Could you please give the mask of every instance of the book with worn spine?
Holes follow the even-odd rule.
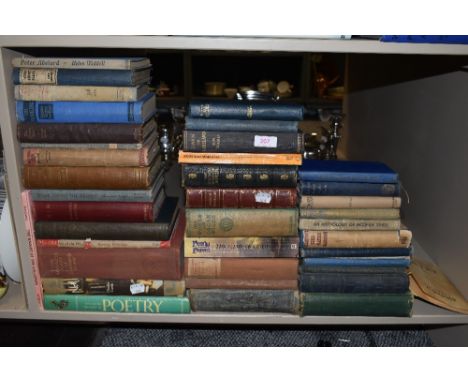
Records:
[[[256,289],[279,290],[298,290],[298,279],[276,280],[262,280],[240,279],[213,279],[186,277],[185,279],[185,285],[187,289]]]
[[[355,196],[400,196],[400,183],[374,183],[352,182],[329,182],[305,181],[301,179],[299,186],[300,191],[302,195],[332,195]]]
[[[302,195],[300,199],[300,209],[335,208],[353,208],[351,209],[376,208],[380,209],[383,208],[401,208],[401,198],[399,197],[360,196],[314,196]]]
[[[365,219],[369,220],[376,219],[400,219],[400,209],[396,208],[362,208],[358,209],[352,208],[312,208],[308,209],[304,208],[300,208],[300,218],[319,219]]]
[[[194,118],[186,116],[185,121],[185,130],[204,131],[228,131],[251,132],[298,132],[298,121],[268,120],[250,120],[228,119],[218,119]]]
[[[239,153],[193,152],[187,152],[180,149],[178,159],[179,163],[196,164],[210,164],[233,165],[279,165],[296,166],[302,163],[302,154],[282,153]]]
[[[411,244],[412,232],[405,229],[397,231],[324,231],[304,230],[300,231],[301,243],[304,248],[381,248],[408,248]]]
[[[400,219],[379,219],[381,220],[373,219],[314,219],[300,218],[299,223],[299,229],[304,230],[325,230],[348,231],[356,230],[363,231],[370,230],[374,231],[399,230],[401,227]]]
[[[401,257],[394,256],[392,257],[346,257],[308,258],[301,259],[300,270],[302,272],[313,272],[317,266],[322,268],[329,267],[343,267],[347,268],[358,267],[364,268],[383,267],[388,267],[405,268],[409,267],[411,261],[410,257],[401,256]]]
[[[315,257],[319,258],[336,257],[391,257],[395,256],[397,257],[404,256],[408,257],[412,256],[413,249],[411,245],[410,247],[392,248],[301,248],[300,253],[300,257]]]
[[[151,63],[149,59],[145,57],[115,57],[111,58],[107,57],[101,58],[83,57],[85,58],[75,57],[16,57],[12,59],[12,66],[16,68],[57,68],[80,69],[98,69],[133,70],[150,67]]]

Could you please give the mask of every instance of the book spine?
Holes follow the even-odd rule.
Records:
[[[299,221],[299,229],[306,230],[326,230],[349,231],[357,230],[362,231],[370,230],[375,231],[384,230],[398,230],[402,227],[399,219],[392,220],[392,219],[377,220],[357,219],[307,219],[301,218]]]
[[[17,137],[20,142],[28,142],[37,143],[41,142],[48,143],[130,143],[143,141],[143,130],[141,125],[127,124],[73,124],[75,123],[61,124],[19,123],[17,126]]]
[[[141,143],[21,143],[20,145],[21,149],[38,149],[36,148],[45,149],[70,149],[74,150],[78,149],[83,150],[137,150],[144,148]]]
[[[93,101],[98,102],[100,101],[115,102],[138,101],[138,89],[134,87],[96,86],[92,86],[40,85],[15,85],[14,90],[16,100],[29,101]]]
[[[79,311],[109,312],[112,313],[150,313],[154,314],[163,313],[169,313],[173,314],[180,313],[190,313],[190,304],[188,298],[182,297],[124,296],[83,295],[71,295],[67,294],[59,295],[46,295],[44,297],[44,306],[46,310]]]
[[[297,201],[297,193],[296,189],[285,189],[279,188],[275,189],[245,188],[218,189],[214,188],[186,188],[186,207],[191,208],[292,208],[296,207]]]
[[[43,293],[39,268],[38,250],[36,246],[36,240],[34,228],[34,222],[32,212],[32,202],[30,193],[29,189],[21,192],[21,196],[23,211],[25,222],[25,227],[29,249],[29,258],[31,262],[32,271],[34,280],[34,286],[35,290],[36,300],[40,307],[43,308]]]
[[[335,182],[358,183],[381,183],[385,184],[398,183],[398,174],[394,173],[385,173],[371,172],[367,173],[359,172],[350,172],[328,171],[312,172],[314,171],[303,171],[299,170],[299,177],[301,181],[314,182]]]
[[[330,258],[304,258],[301,262],[301,272],[313,272],[315,267],[394,267],[405,268],[410,265],[410,257],[393,257],[385,258],[387,257],[365,258],[361,257],[353,258],[349,257],[343,258],[328,257]]]
[[[193,311],[235,312],[272,312],[297,314],[299,309],[299,295],[296,291],[280,290],[251,290],[247,289],[243,290],[204,289],[203,289],[190,289],[190,297],[191,307]]]
[[[267,280],[272,280],[297,279],[298,259],[290,258],[185,258],[184,265],[184,273],[185,277],[202,278],[229,279],[244,279]]]
[[[407,248],[302,248],[300,251],[300,257],[314,257],[318,258],[337,257],[380,257],[405,256],[409,257],[412,256],[412,246]]]
[[[195,237],[193,238],[185,238],[184,243],[184,256],[187,257],[247,257],[257,258],[270,257],[298,257],[299,237],[242,237],[224,238],[202,237]]]
[[[297,166],[302,164],[302,155],[298,154],[270,154],[248,153],[212,153],[188,152],[179,150],[178,163],[197,164],[210,164],[233,165],[276,165]]]
[[[109,166],[122,167],[141,166],[148,166],[150,161],[150,156],[148,147],[137,150],[120,150],[98,149],[74,149],[70,148],[66,149],[44,148],[28,148],[22,150],[23,164],[30,166],[69,166],[86,167]]]
[[[254,187],[275,188],[279,187],[284,188],[294,188],[297,184],[297,174],[296,167],[286,166],[253,166],[219,165],[182,165],[182,182],[184,187],[210,187],[231,188]]]
[[[117,69],[128,70],[131,66],[132,60],[124,58],[122,59],[88,58],[44,58],[36,57],[38,58],[26,57],[17,57],[12,59],[12,65],[17,68],[57,68],[80,69]]]
[[[149,178],[149,168],[145,167],[77,167],[35,166],[24,166],[23,171],[23,183],[26,188],[57,189],[136,189],[149,188],[151,181]]]
[[[93,202],[48,202],[34,201],[33,206],[37,221],[88,221],[111,222],[152,222],[154,219],[154,211],[152,203],[115,203]]]
[[[373,294],[347,293],[301,293],[301,297],[302,315],[307,316],[386,316],[410,317],[413,303],[413,297],[411,293],[388,294],[371,293]]]
[[[302,195],[300,202],[300,208],[306,209],[321,208],[353,208],[357,209],[364,208],[401,208],[401,197],[389,197],[367,196],[310,196]]]
[[[370,208],[356,209],[330,208],[310,209],[300,208],[300,218],[321,219],[391,219],[400,219],[400,209],[396,208],[388,208],[376,209]]]
[[[185,122],[185,129],[188,130],[222,131],[263,132],[298,132],[298,121],[264,120],[249,120],[227,119],[210,119],[186,117]]]
[[[186,233],[186,237],[199,237],[203,236],[220,237],[253,236],[265,237],[272,236],[297,236],[298,224],[298,213],[297,209],[186,209],[187,222]]]
[[[35,224],[36,237],[40,239],[78,239],[83,240],[87,239],[110,240],[144,240],[148,241],[159,240],[168,240],[170,236],[169,225],[162,223],[127,223],[111,222],[113,223],[90,221],[86,222],[74,221],[37,221]]]
[[[61,201],[68,202],[72,201],[95,202],[138,202],[145,203],[152,202],[154,198],[153,192],[150,190],[92,190],[66,189],[62,190],[58,189],[35,189],[31,191],[32,197],[34,201]]]
[[[217,131],[202,131],[184,130],[183,135],[183,140],[184,150],[190,152],[229,153],[300,153],[304,151],[304,138],[303,134],[293,133],[266,133],[262,134],[255,132],[239,132]]]
[[[301,239],[304,248],[314,248],[318,247],[339,248],[394,248],[409,247],[411,243],[412,235],[411,231],[407,230],[393,231],[317,231],[303,230],[301,233]]]
[[[299,290],[302,292],[325,293],[404,293],[409,290],[409,281],[407,273],[334,273],[314,272],[312,273],[301,273],[299,280]]]
[[[130,240],[94,240],[88,239],[84,240],[74,239],[37,239],[36,241],[37,247],[46,248],[81,248],[85,249],[96,248],[127,248],[131,249],[146,248],[170,248],[170,240],[162,241],[152,241]]]
[[[186,288],[195,289],[256,289],[279,290],[298,290],[298,283],[297,279],[287,280],[254,280],[232,279],[214,279],[192,278],[185,278],[185,284]]]
[[[301,180],[300,185],[300,191],[302,195],[325,195],[348,196],[400,196],[400,187],[399,183],[385,183],[381,184],[377,183],[357,183],[335,182],[310,182]]]
[[[185,293],[185,284],[183,280],[179,281],[167,280],[141,280],[103,279],[81,278],[42,278],[43,289],[45,294],[89,294],[112,295],[147,295],[170,296],[183,296]]]

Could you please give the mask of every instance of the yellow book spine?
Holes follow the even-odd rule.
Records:
[[[185,152],[181,150],[179,153],[179,163],[194,164],[226,164],[249,165],[292,165],[297,166],[302,164],[302,154],[273,154],[237,153],[211,153]]]

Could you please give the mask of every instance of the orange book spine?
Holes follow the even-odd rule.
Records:
[[[186,152],[181,150],[179,153],[179,163],[196,164],[226,164],[249,165],[285,165],[298,166],[302,164],[302,154],[266,154],[262,153],[258,154],[252,153],[215,153],[193,152]]]

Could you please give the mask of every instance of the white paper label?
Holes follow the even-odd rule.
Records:
[[[132,295],[144,293],[145,291],[145,285],[141,284],[131,284],[130,287],[130,291]]]
[[[254,147],[261,147],[276,148],[277,146],[277,137],[275,136],[261,136],[255,135],[254,142]]]
[[[267,204],[271,203],[271,198],[272,200],[271,194],[263,192],[260,192],[255,194],[255,199],[257,203],[262,203]]]

